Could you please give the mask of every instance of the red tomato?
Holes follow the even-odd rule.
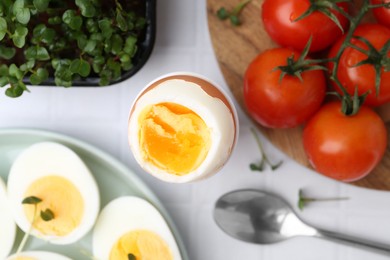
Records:
[[[355,67],[353,66],[363,60],[367,59],[367,55],[355,49],[348,47],[345,50],[340,59],[337,75],[341,83],[346,89],[349,94],[353,95],[357,86],[358,88],[358,93],[361,95],[368,91],[370,91],[365,104],[372,106],[377,106],[390,101],[390,72],[386,72],[382,69],[380,89],[379,96],[376,96],[375,83],[375,74],[374,66],[370,64]],[[366,24],[358,26],[353,35],[364,37],[378,50],[380,50],[390,38],[390,29],[378,24]],[[345,37],[342,37],[332,48],[329,54],[329,57],[335,57]],[[364,43],[357,39],[352,39],[350,42],[366,50],[369,48]],[[340,92],[339,87],[333,82],[334,87]],[[333,67],[333,63],[329,63],[330,72]],[[387,54],[390,58],[390,53]]]
[[[378,21],[380,23],[388,27],[390,27],[390,9],[388,9],[383,7],[381,8],[377,8],[373,9],[373,12],[375,17]],[[371,4],[376,4],[374,5],[381,4],[383,3],[381,2],[388,3],[390,2],[390,0],[371,0]]]
[[[306,71],[302,73],[302,82],[298,77],[287,75],[280,81],[281,70],[273,70],[279,66],[283,66],[287,64],[287,58],[293,55],[297,60],[301,53],[285,48],[276,48],[264,52],[257,56],[251,63],[247,69],[244,79],[244,100],[250,115],[259,123],[264,126],[272,128],[284,128],[297,126],[307,120],[318,110],[324,98],[326,89],[326,81],[323,71]]]
[[[380,161],[384,154],[387,144],[387,131],[383,121],[373,110],[365,106],[361,107],[359,112],[353,116],[345,116],[341,111],[341,102],[333,102],[323,106],[309,121],[304,129],[303,136],[304,149],[313,167],[319,172],[334,179],[349,182],[362,178],[368,174]]]
[[[273,40],[282,46],[291,47],[298,50],[303,50],[311,35],[313,37],[310,51],[314,52],[325,49],[337,40],[342,34],[342,32],[336,24],[326,16],[318,11],[314,12],[300,21],[294,22],[294,20],[301,16],[310,6],[310,0],[265,0],[262,7],[262,17],[265,29]],[[348,20],[338,12],[331,11],[336,15],[345,31],[348,25]],[[338,5],[345,10],[348,10],[348,5],[345,3],[339,3]]]

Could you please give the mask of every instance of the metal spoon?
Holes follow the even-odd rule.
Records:
[[[371,250],[382,253],[386,255],[390,255],[390,245],[389,245],[347,235],[315,228],[308,225],[298,218],[292,209],[285,201],[278,197],[258,190],[238,190],[223,195],[216,203],[214,211],[214,218],[219,227],[225,232],[234,238],[248,242],[259,244],[270,244],[280,242],[296,236],[308,236],[317,237],[348,245]]]

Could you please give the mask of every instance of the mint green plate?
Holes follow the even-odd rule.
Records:
[[[0,131],[0,175],[6,183],[9,170],[16,156],[27,147],[35,143],[45,141],[51,141],[60,143],[68,147],[78,154],[92,172],[99,186],[102,207],[115,198],[120,196],[131,195],[140,197],[149,201],[161,212],[171,229],[174,235],[182,256],[183,260],[189,260],[186,250],[178,232],[167,212],[162,205],[156,196],[133,172],[111,156],[93,146],[74,138],[55,133],[40,130],[20,129],[4,129]],[[40,240],[34,238],[30,238],[25,250],[45,250],[60,253],[76,260],[90,259],[91,251],[91,231],[87,236],[75,244],[63,246],[52,245]],[[14,251],[19,244],[23,235],[19,229],[17,237],[15,242]]]

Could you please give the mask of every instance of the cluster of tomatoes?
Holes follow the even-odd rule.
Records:
[[[364,0],[366,11],[371,7],[379,23],[361,24],[352,23],[355,16],[350,12],[350,1],[265,0],[262,7],[262,17],[265,29],[271,38],[282,47],[268,50],[258,55],[248,67],[244,79],[244,100],[248,111],[255,121],[268,128],[290,128],[304,124],[303,137],[304,148],[310,162],[317,171],[332,178],[344,181],[353,181],[368,175],[381,160],[387,147],[387,132],[384,122],[373,109],[390,101],[390,71],[390,33],[390,8],[377,6],[390,2],[390,0]],[[325,53],[325,62],[317,64],[305,61],[310,59],[301,55],[310,40],[309,56],[318,57],[318,52]],[[341,99],[330,101],[324,97],[329,91],[334,92]],[[312,7],[315,2],[322,2],[323,6]],[[345,38],[348,32],[353,32],[353,37]],[[364,13],[360,9],[359,16]],[[344,107],[350,106],[351,110]]]

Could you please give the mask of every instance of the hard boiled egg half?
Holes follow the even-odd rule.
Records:
[[[236,111],[229,97],[213,83],[199,75],[180,73],[165,76],[149,84],[137,97],[130,111],[128,129],[129,144],[135,158],[142,168],[154,176],[164,181],[178,183],[190,182],[208,177],[216,173],[227,161],[231,154],[238,135],[238,124]]]
[[[28,232],[31,226],[33,227],[31,234],[55,244],[70,244],[80,239],[93,227],[99,211],[100,199],[97,185],[90,171],[77,154],[63,145],[52,142],[41,142],[33,145],[22,152],[13,163],[8,177],[8,192],[15,221],[24,232]]]
[[[25,252],[14,255],[6,259],[8,260],[72,260],[72,259],[56,253],[41,251],[27,251],[29,252]]]
[[[12,214],[11,215],[7,197],[5,184],[0,177],[0,259],[4,259],[10,252],[13,246],[15,238],[16,230],[16,226],[13,219]]]
[[[93,234],[93,254],[97,259],[114,260],[132,259],[143,260],[180,260],[181,258],[178,247],[172,234],[164,219],[158,211],[148,202],[140,198],[128,196],[118,198],[109,203],[102,211],[97,221]]]

